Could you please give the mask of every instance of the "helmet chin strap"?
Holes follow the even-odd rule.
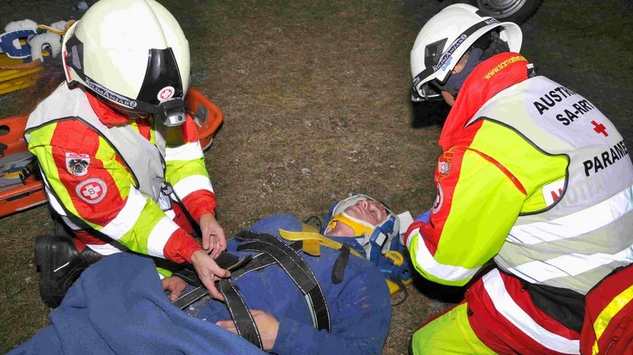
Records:
[[[186,119],[185,110],[184,100],[177,98],[175,99],[171,99],[160,103],[154,113],[155,117],[157,117],[165,126],[170,127],[178,126],[184,123]]]

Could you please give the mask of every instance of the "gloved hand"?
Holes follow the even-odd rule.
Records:
[[[417,216],[414,220],[414,222],[420,221],[425,223],[429,223],[429,220],[431,211],[429,210]]]

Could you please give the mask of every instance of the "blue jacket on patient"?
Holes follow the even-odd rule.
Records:
[[[87,269],[68,293],[59,308],[50,313],[51,324],[9,354],[33,354],[43,352],[49,354],[91,353],[98,354],[177,354],[259,354],[263,352],[240,337],[215,325],[215,321],[231,319],[224,303],[206,298],[191,305],[186,313],[171,305],[164,292],[151,260],[125,253],[107,257]],[[331,332],[317,330],[313,325],[309,308],[301,291],[278,265],[272,265],[258,271],[251,271],[233,282],[249,309],[266,311],[276,317],[281,323],[272,353],[283,354],[364,354],[380,354],[389,330],[391,314],[390,296],[384,275],[371,263],[365,259],[351,255],[345,269],[343,282],[332,284],[332,267],[341,251],[321,246],[321,256],[314,257],[301,253],[318,280],[325,296],[331,319]],[[249,229],[254,232],[270,234],[279,237],[279,229],[290,231],[302,231],[302,222],[289,215],[277,215],[260,220]],[[330,238],[338,242],[347,244],[363,255],[364,251],[354,238]],[[229,238],[227,250],[240,256],[253,253],[235,251],[240,242]],[[131,264],[138,264],[134,273],[130,271]]]

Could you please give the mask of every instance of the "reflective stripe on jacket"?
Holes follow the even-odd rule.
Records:
[[[628,213],[632,202],[633,168],[621,136],[606,117],[588,101],[570,90],[543,77],[527,79],[526,60],[518,53],[502,53],[480,64],[467,79],[444,127],[440,141],[445,151],[439,159],[435,175],[437,195],[428,223],[416,222],[410,226],[405,239],[416,269],[426,278],[443,284],[464,285],[491,259],[505,270],[529,282],[568,288],[584,294],[614,268],[631,263],[633,239],[624,227],[633,225],[633,214]]]
[[[155,129],[152,119],[125,121],[114,111],[79,88],[70,89],[63,83],[53,94],[39,104],[28,120],[26,134],[30,150],[37,156],[44,176],[51,204],[60,214],[68,216],[77,226],[98,231],[131,250],[141,253],[164,258],[177,262],[190,261],[191,253],[201,248],[196,241],[170,219],[157,204],[160,194],[160,188],[165,180],[172,184],[176,193],[197,221],[203,213],[213,213],[215,199],[204,163],[204,157],[197,140],[195,125],[191,119],[175,132]],[[178,139],[185,144],[175,144]]]

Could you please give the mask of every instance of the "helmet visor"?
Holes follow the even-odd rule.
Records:
[[[433,82],[427,82],[422,84],[417,88],[414,86],[411,87],[411,101],[415,102],[428,101],[438,101],[443,99],[441,95],[441,90],[434,85]]]

